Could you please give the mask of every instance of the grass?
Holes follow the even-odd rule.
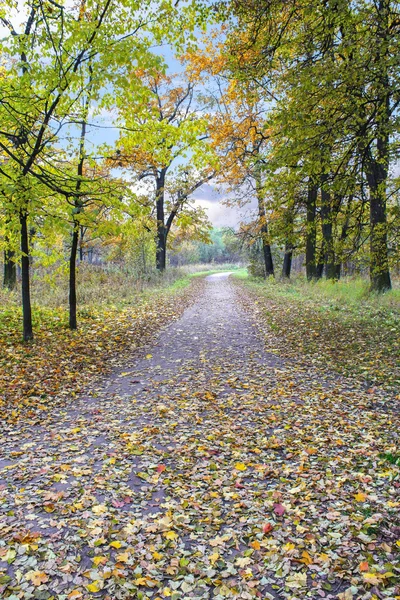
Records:
[[[335,283],[324,281],[309,283],[301,278],[286,282],[271,279],[267,281],[242,277],[241,282],[251,293],[257,305],[258,317],[263,325],[268,345],[272,346],[285,356],[297,360],[302,356],[313,363],[322,365],[346,375],[357,378],[367,384],[400,389],[400,290],[396,289],[383,295],[368,293],[368,282],[361,280],[346,280]]]
[[[238,279],[247,279],[249,276],[248,272],[246,268],[242,267],[235,271],[232,275],[233,278]]]
[[[213,264],[212,268],[204,269],[204,265],[195,265],[186,267],[185,269],[188,273],[190,277],[201,277],[210,275],[222,272],[226,272],[230,271],[236,273],[241,270],[241,266],[237,264],[225,263],[214,265]]]

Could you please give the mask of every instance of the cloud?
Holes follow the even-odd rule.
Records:
[[[257,209],[257,202],[254,198],[243,207],[239,207],[235,202],[234,195],[222,190],[218,190],[211,184],[203,184],[193,195],[194,204],[205,209],[211,222],[214,227],[232,227],[237,228],[241,222],[247,222],[255,217]],[[228,199],[232,203],[229,207],[225,203]]]
[[[215,228],[228,227],[238,228],[240,223],[248,221],[253,218],[255,215],[254,205],[250,204],[245,208],[240,208],[236,206],[227,206],[221,202],[218,202],[196,198],[194,204],[206,210],[208,217]]]
[[[211,203],[214,202],[218,202],[227,197],[226,193],[222,194],[212,185],[205,183],[195,192],[194,196],[196,200],[203,200],[207,201]]]

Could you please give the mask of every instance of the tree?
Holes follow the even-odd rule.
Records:
[[[120,166],[130,169],[134,174],[137,182],[149,186],[149,193],[152,198],[157,226],[156,241],[156,268],[162,272],[166,267],[167,239],[175,218],[187,207],[191,196],[198,188],[214,176],[213,157],[207,138],[207,120],[199,112],[195,96],[195,88],[191,80],[183,80],[183,73],[175,77],[152,71],[135,72],[121,85],[119,95],[119,121],[121,131],[115,159]],[[136,79],[139,75],[142,79],[143,89],[141,96],[136,93]]]
[[[313,236],[321,237],[321,253],[327,277],[335,278],[335,249],[340,248],[336,224],[345,217],[350,197],[354,206],[353,188],[368,189],[370,256],[371,289],[381,291],[390,288],[388,252],[387,192],[390,173],[390,160],[396,160],[398,128],[398,99],[399,55],[397,50],[400,32],[396,2],[385,0],[378,2],[344,2],[316,0],[312,2],[282,2],[273,0],[263,3],[234,0],[224,6],[223,16],[226,20],[226,5],[232,16],[224,50],[229,76],[256,86],[260,98],[273,100],[271,115],[273,123],[271,134],[277,169],[292,167],[299,171],[299,178],[311,180],[308,216],[308,272],[310,276]],[[313,209],[316,184],[320,191],[320,208]],[[317,216],[321,227],[320,235],[315,228]],[[346,227],[346,237],[352,227]]]

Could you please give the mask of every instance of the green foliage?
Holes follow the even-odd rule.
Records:
[[[191,240],[186,237],[177,245],[172,245],[171,260],[171,264],[176,265],[184,265],[200,263],[204,264],[235,263],[243,261],[243,254],[240,247],[239,241],[235,233],[228,229],[222,228],[215,228],[210,231],[208,242],[200,240]]]

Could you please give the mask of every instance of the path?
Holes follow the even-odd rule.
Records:
[[[299,371],[264,349],[255,324],[237,301],[235,289],[225,275],[209,276],[204,294],[173,324],[163,331],[138,362],[122,366],[104,385],[75,401],[71,410],[59,409],[40,424],[26,423],[17,430],[6,432],[0,481],[2,491],[0,561],[0,590],[5,598],[228,598],[336,598],[347,589],[345,598],[363,598],[373,584],[366,583],[357,566],[372,553],[377,564],[390,562],[394,541],[385,516],[396,490],[383,473],[378,486],[368,475],[374,460],[395,439],[396,427],[381,414],[365,409],[368,397],[350,388],[347,382]],[[364,423],[359,427],[360,409]]]

